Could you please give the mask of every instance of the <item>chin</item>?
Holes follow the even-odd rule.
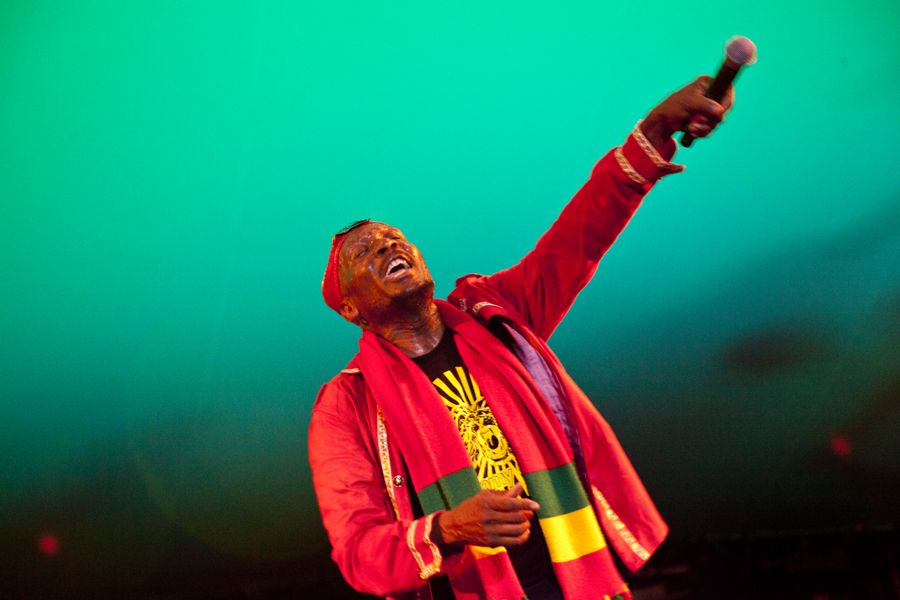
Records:
[[[410,281],[398,289],[393,290],[389,297],[385,298],[386,302],[383,306],[383,310],[387,313],[401,312],[404,313],[415,312],[427,308],[433,298],[434,290],[434,282],[429,278],[427,279]]]
[[[401,292],[394,297],[395,301],[406,303],[411,301],[415,302],[420,300],[424,300],[428,301],[433,299],[435,285],[433,279],[429,278],[427,280],[423,280],[412,282]]]

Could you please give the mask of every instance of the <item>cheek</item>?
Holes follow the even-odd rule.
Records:
[[[358,272],[352,280],[347,286],[348,295],[352,294],[352,296],[366,298],[377,294],[380,289],[377,279],[374,274],[374,269],[366,269],[366,270]]]

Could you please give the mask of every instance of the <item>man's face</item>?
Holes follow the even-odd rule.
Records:
[[[339,254],[339,274],[343,295],[342,316],[351,321],[356,321],[357,313],[367,321],[375,323],[393,310],[414,308],[415,304],[407,305],[402,301],[418,297],[425,291],[430,300],[434,284],[424,260],[416,247],[408,241],[398,229],[379,223],[369,223],[352,231],[344,241]]]

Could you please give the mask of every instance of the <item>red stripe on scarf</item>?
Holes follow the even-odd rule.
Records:
[[[384,415],[387,428],[399,445],[417,491],[435,482],[438,478],[473,465],[452,417],[432,384],[422,370],[397,347],[367,330],[360,340],[359,364],[366,381],[367,389]]]
[[[627,600],[631,600],[632,597],[616,568],[609,551],[605,550],[593,553],[572,561],[553,563],[554,568],[566,599],[571,600],[594,600],[605,596],[612,597],[617,593]]]

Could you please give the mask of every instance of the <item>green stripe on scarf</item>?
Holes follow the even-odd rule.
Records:
[[[476,494],[482,490],[474,467],[466,467],[439,479],[417,493],[425,515],[441,510],[453,509],[463,501]]]
[[[572,462],[552,469],[523,474],[530,497],[540,504],[541,508],[538,514],[539,519],[550,518],[580,510],[589,505],[589,500],[580,482]]]

